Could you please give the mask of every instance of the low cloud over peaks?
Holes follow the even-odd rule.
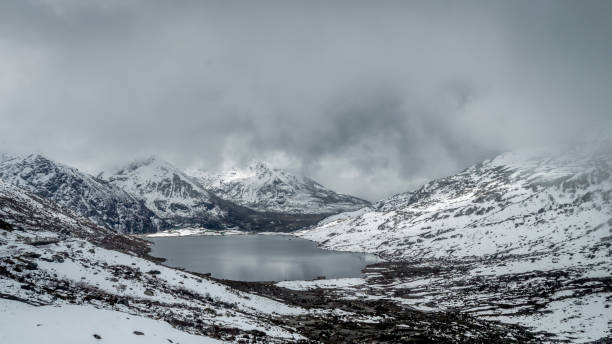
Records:
[[[612,11],[610,2],[532,1],[451,3],[423,1],[407,2],[233,2],[167,1],[93,2],[59,1],[4,1],[0,6],[0,151],[40,152],[90,172],[140,156],[157,155],[182,167],[198,166],[213,170],[258,159],[301,171],[333,189],[373,200],[415,187],[430,178],[451,174],[482,159],[523,145],[575,140],[611,130],[611,99],[606,93],[612,88],[612,25],[608,19]]]

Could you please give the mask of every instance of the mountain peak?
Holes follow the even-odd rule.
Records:
[[[301,214],[328,214],[357,209],[369,205],[368,202],[354,197],[340,194],[328,189],[308,178],[292,174],[285,170],[275,168],[269,163],[262,161],[254,161],[244,169],[235,168],[216,174],[209,174],[200,170],[192,173],[207,188],[222,198],[259,211]]]
[[[223,212],[213,201],[209,192],[202,187],[194,178],[189,176],[169,162],[153,156],[134,161],[110,174],[105,177],[109,182],[126,191],[143,202],[158,218],[174,226],[180,227],[185,226],[200,226],[209,227],[220,221],[223,216]]]

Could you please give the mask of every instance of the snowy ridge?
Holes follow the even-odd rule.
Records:
[[[243,170],[234,169],[216,174],[210,174],[202,170],[189,171],[190,174],[198,178],[204,186],[222,198],[259,211],[302,214],[328,214],[359,209],[370,204],[366,201],[355,197],[336,193],[308,178],[294,175],[284,170],[273,168],[268,164],[263,162],[255,162]]]
[[[192,344],[210,344],[223,342],[212,338],[194,335],[177,330],[169,324],[162,321],[124,313],[117,311],[79,305],[49,306],[41,306],[37,307],[16,301],[0,299],[0,311],[3,315],[5,321],[0,322],[0,343],[44,343],[81,344],[98,338],[111,343],[149,344],[156,343],[169,343],[168,338],[175,343]],[[134,335],[136,330],[143,335]]]
[[[356,212],[339,214],[321,221],[315,228],[296,233],[301,237],[316,241],[328,249],[371,252],[398,262],[392,270],[414,269],[385,287],[407,297],[399,301],[424,310],[459,309],[472,314],[533,327],[538,330],[555,333],[561,339],[579,342],[586,342],[610,336],[608,323],[612,321],[612,313],[605,310],[611,303],[612,265],[612,145],[608,141],[597,145],[585,144],[563,152],[537,151],[508,153],[475,165],[456,175],[432,181],[413,191],[397,195]]]
[[[71,167],[58,163],[38,154],[24,156],[11,156],[5,155],[0,162],[0,179],[11,184],[18,186],[38,195],[54,201],[58,204],[77,212],[98,224],[119,232],[131,233],[136,232],[157,232],[158,226],[155,222],[154,215],[138,200],[119,188]]]

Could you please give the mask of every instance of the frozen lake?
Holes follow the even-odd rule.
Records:
[[[201,273],[208,273],[217,278],[245,281],[309,280],[321,276],[328,278],[362,277],[361,270],[367,265],[380,261],[376,256],[368,254],[322,250],[316,247],[316,244],[310,241],[286,235],[226,235],[224,236],[194,236],[146,238],[154,243],[151,255],[166,258],[167,265]]]

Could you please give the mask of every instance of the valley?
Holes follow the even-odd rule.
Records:
[[[114,172],[93,177],[40,156],[4,157],[0,165],[0,307],[5,315],[0,318],[0,342],[21,335],[8,325],[9,319],[22,319],[38,307],[66,309],[66,317],[82,312],[101,319],[120,316],[135,317],[122,340],[128,340],[138,333],[155,333],[155,339],[189,342],[200,336],[211,342],[343,343],[402,342],[443,343],[542,343],[555,342],[602,343],[610,338],[612,286],[612,156],[608,146],[583,145],[558,153],[526,152],[508,153],[472,166],[455,175],[431,181],[414,190],[334,215],[308,212],[268,213],[283,210],[272,206],[251,207],[241,195],[235,203],[206,188],[202,182],[167,163],[149,159]],[[278,194],[267,182],[260,183],[265,192],[242,192],[269,200],[287,198],[287,181],[280,181]],[[88,340],[116,336],[109,328],[93,324],[91,330],[75,329],[76,340],[89,330]],[[32,323],[32,335],[44,335],[48,328]],[[332,209],[346,201],[330,198]],[[70,321],[54,314],[58,321]]]

